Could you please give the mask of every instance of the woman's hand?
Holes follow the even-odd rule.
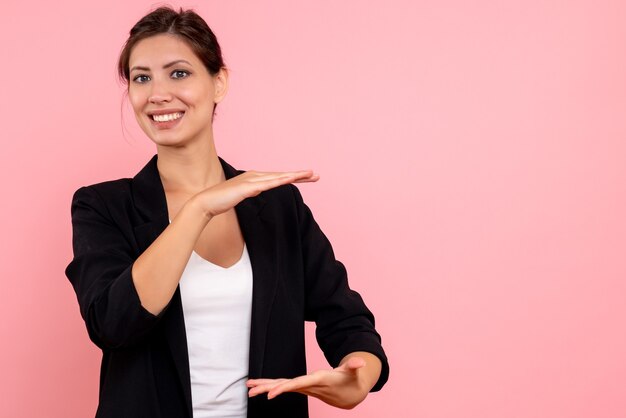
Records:
[[[345,357],[337,368],[330,370],[321,370],[291,379],[251,379],[247,381],[250,397],[267,392],[269,400],[285,392],[296,392],[315,397],[330,405],[345,409],[351,409],[363,401],[380,376],[381,364],[379,359],[370,353],[362,352],[355,352]]]
[[[262,192],[288,183],[313,182],[319,180],[319,175],[314,174],[311,170],[301,170],[303,171],[281,172],[268,172],[248,171],[205,190],[195,195],[192,199],[198,202],[204,213],[209,219],[221,213],[228,211],[244,199],[258,195]]]

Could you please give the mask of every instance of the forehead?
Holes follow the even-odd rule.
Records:
[[[151,67],[181,59],[185,59],[193,65],[202,64],[189,45],[179,37],[171,34],[159,34],[143,39],[135,44],[131,51],[129,59],[129,67],[140,66]]]

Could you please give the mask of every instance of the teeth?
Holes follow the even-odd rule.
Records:
[[[153,120],[157,121],[158,122],[164,122],[178,119],[183,116],[183,112],[178,112],[176,113],[160,115],[152,115]]]

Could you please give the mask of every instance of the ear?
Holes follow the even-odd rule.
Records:
[[[222,101],[226,95],[228,88],[228,70],[224,67],[219,70],[219,72],[213,76],[215,88],[214,101],[216,104]]]

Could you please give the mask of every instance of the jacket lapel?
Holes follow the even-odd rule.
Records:
[[[156,154],[132,180],[132,192],[134,204],[140,217],[139,224],[134,229],[140,254],[144,252],[169,224],[169,220],[166,197],[157,167],[157,156]],[[163,330],[171,352],[179,380],[182,385],[183,392],[188,410],[188,416],[192,416],[191,387],[187,346],[180,290],[178,286],[162,319]]]
[[[275,293],[277,281],[276,268],[276,252],[273,222],[269,213],[263,211],[265,200],[262,194],[255,197],[242,200],[235,208],[239,223],[250,257],[253,274],[252,318],[250,340],[249,377],[262,377],[266,334],[271,308]],[[134,204],[140,217],[138,224],[134,229],[136,239],[141,253],[154,241],[169,224],[166,196],[158,171],[157,164],[158,155],[155,155],[132,180],[132,192]],[[189,410],[189,417],[192,413],[191,390],[187,341],[186,336],[180,290],[178,286],[163,318],[163,327],[173,358]],[[243,173],[219,158],[227,180]]]
[[[249,363],[249,377],[254,378],[261,378],[263,371],[262,367],[264,357],[265,343],[269,318],[277,284],[276,264],[276,242],[274,238],[275,230],[272,226],[273,220],[257,215],[258,208],[256,199],[246,199],[235,207],[241,230],[248,249],[253,273],[253,287]]]
[[[266,203],[264,196],[261,194],[255,197],[245,199],[234,207],[235,209],[241,230],[249,253],[253,275],[253,287],[249,362],[249,377],[254,378],[262,377],[266,335],[272,305],[276,291],[277,279],[277,254],[274,221],[270,211],[263,211]],[[237,170],[220,158],[219,159],[227,180],[245,172]]]

